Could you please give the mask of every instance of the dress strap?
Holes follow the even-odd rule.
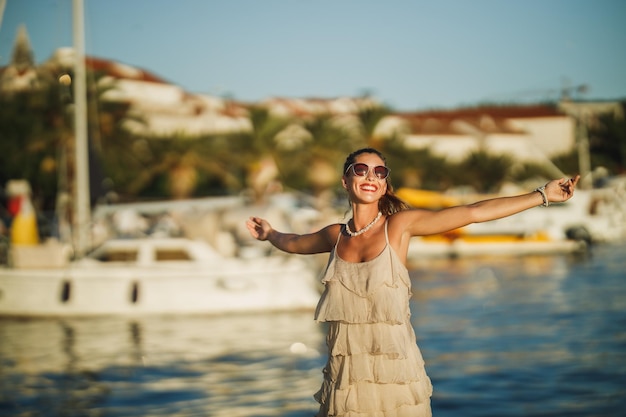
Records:
[[[386,244],[385,249],[389,254],[390,258],[390,262],[391,276],[395,278],[394,262],[393,255],[393,251],[391,248],[388,237],[388,223],[386,218],[385,220],[385,236]]]
[[[388,223],[386,218],[385,220],[385,236],[386,244],[389,245],[388,232],[387,227]]]
[[[344,224],[343,223],[340,229],[340,233],[339,231],[338,236],[335,245],[335,249],[337,248],[340,238],[342,234],[345,229],[346,225]]]

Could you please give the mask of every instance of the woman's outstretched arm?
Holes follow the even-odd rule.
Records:
[[[261,241],[269,241],[272,245],[281,250],[289,253],[306,254],[313,254],[317,253],[330,252],[337,238],[341,225],[337,224],[330,225],[314,233],[306,234],[283,233],[273,229],[269,222],[259,217],[251,217],[247,220],[246,225],[252,237]]]
[[[437,211],[419,210],[411,210],[397,213],[398,221],[404,223],[406,231],[412,236],[425,235],[440,233],[462,227],[472,223],[478,223],[503,218],[540,205],[544,204],[544,195],[539,191],[534,191],[523,195],[508,197],[500,197],[481,201],[471,204],[448,208]],[[572,197],[580,176],[576,175],[574,178],[553,180],[546,184],[544,191],[547,203],[566,201]]]

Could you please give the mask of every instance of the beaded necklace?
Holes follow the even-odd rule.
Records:
[[[366,232],[373,227],[375,223],[379,220],[382,215],[383,214],[379,211],[377,216],[366,226],[360,230],[356,232],[352,232],[349,227],[348,223],[346,223],[346,231],[350,236],[355,237],[360,235]]]

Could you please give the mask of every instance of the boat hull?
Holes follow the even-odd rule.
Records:
[[[128,271],[121,268],[71,268],[64,270],[26,270],[8,269],[0,270],[0,316],[85,316],[110,315],[198,314],[216,314],[234,312],[277,311],[314,308],[320,296],[314,283],[315,277],[309,268],[302,268],[302,263],[283,259],[273,259],[275,265],[266,265],[261,271],[255,263],[246,269],[240,265],[230,270],[222,266],[219,272],[211,272],[210,267],[201,272],[196,268],[185,270],[164,267],[143,269],[139,271]]]

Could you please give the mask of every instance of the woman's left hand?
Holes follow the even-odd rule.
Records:
[[[557,180],[553,180],[547,183],[545,187],[545,191],[549,202],[562,202],[566,201],[572,197],[574,193],[574,190],[580,178],[580,175],[576,175],[575,177],[571,178],[564,178]]]

